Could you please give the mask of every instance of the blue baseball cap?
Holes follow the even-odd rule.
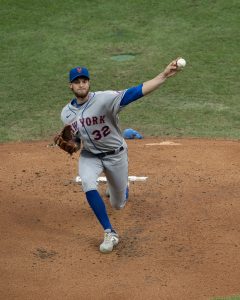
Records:
[[[87,78],[90,79],[89,72],[87,68],[78,66],[79,67],[76,67],[70,70],[69,75],[69,81],[71,82],[78,77],[81,77],[82,76]]]

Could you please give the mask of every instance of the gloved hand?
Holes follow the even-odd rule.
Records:
[[[81,140],[76,138],[73,134],[73,133],[72,129],[70,125],[66,125],[61,131],[61,132],[54,137],[54,143],[60,147],[63,150],[71,155],[75,152],[76,152],[80,149],[81,141]]]

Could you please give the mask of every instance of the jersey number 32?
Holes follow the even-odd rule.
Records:
[[[104,137],[105,137],[110,134],[110,130],[109,126],[105,126],[100,129],[102,130],[94,130],[92,133],[93,137],[94,135],[94,140],[99,140]]]

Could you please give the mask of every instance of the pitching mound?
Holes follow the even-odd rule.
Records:
[[[0,299],[70,299],[209,299],[213,297],[240,294],[240,199],[240,142],[190,139],[176,139],[166,142],[160,139],[128,140],[130,169],[128,175],[149,177],[146,181],[130,183],[130,201],[123,211],[113,211],[108,202],[108,198],[104,198],[112,222],[122,239],[114,252],[105,256],[98,251],[103,235],[101,228],[85,200],[79,184],[74,182],[77,172],[77,155],[71,157],[55,147],[46,147],[51,142],[4,144],[0,145],[1,160],[0,217],[0,264],[1,270]],[[98,187],[103,195],[106,187],[102,182]]]

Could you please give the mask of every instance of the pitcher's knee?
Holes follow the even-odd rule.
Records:
[[[89,181],[89,178],[85,178],[84,175],[82,178],[81,176],[82,188],[85,193],[91,190],[97,190],[98,188],[97,182],[91,181]]]

